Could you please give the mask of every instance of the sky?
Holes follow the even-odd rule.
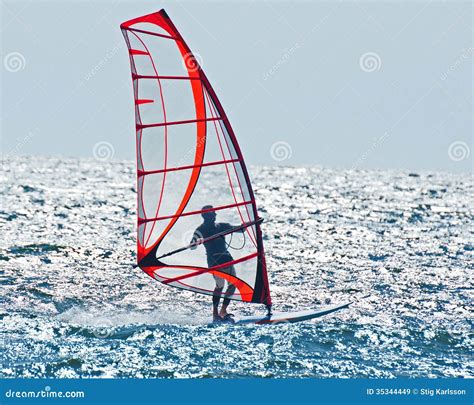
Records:
[[[102,152],[111,158],[133,160],[135,156],[133,103],[128,54],[119,28],[120,22],[164,8],[202,65],[231,121],[247,163],[257,165],[316,165],[325,167],[365,169],[392,169],[467,172],[472,171],[473,153],[473,3],[466,1],[218,1],[22,1],[2,0],[1,5],[2,96],[1,105],[1,150],[3,158],[14,155],[58,155],[66,157],[93,157]]]

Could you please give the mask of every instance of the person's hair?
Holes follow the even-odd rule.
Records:
[[[202,211],[206,211],[208,212],[202,212],[201,215],[204,219],[206,219],[210,218],[210,213],[212,216],[213,211],[207,211],[208,210],[213,209],[213,206],[211,205],[206,205],[202,207]]]

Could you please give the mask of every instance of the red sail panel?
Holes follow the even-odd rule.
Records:
[[[235,288],[230,297],[227,287],[221,294],[232,299],[248,302],[271,304],[262,236],[255,200],[248,173],[237,140],[227,117],[212,87],[195,57],[165,12],[161,11],[125,22],[120,26],[129,51],[135,104],[137,164],[137,208],[138,218],[137,251],[138,265],[148,274],[160,282],[199,293],[213,295],[218,279]],[[202,223],[202,213],[215,212],[220,229],[237,229],[241,231],[219,236],[226,239],[228,253],[219,262],[207,261],[205,246],[201,244],[192,249],[179,249],[194,240],[198,228]]]

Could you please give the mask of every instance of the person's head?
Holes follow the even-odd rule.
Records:
[[[215,211],[212,211],[213,207],[212,205],[207,205],[203,207],[202,208],[202,214],[201,214],[205,222],[211,222],[211,223],[215,222],[216,216],[216,215]]]

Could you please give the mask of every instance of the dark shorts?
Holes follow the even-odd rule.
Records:
[[[208,266],[211,267],[218,266],[230,262],[234,260],[232,256],[228,253],[221,254],[216,254],[211,256],[207,258],[208,260]],[[216,288],[223,289],[225,284],[225,279],[217,275],[213,274],[216,284]],[[237,275],[236,274],[233,264],[229,266],[225,267],[219,269],[220,272],[229,274],[233,276]],[[231,295],[233,292],[233,285],[228,282],[228,288]]]
[[[221,254],[216,254],[207,257],[208,267],[213,267],[221,265],[230,262],[234,260],[232,256],[228,253],[225,253]]]

